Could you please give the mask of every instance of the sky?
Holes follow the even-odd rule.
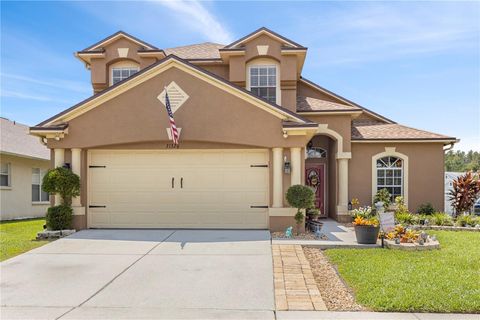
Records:
[[[0,96],[1,116],[30,125],[34,125],[90,96],[92,92],[88,70],[72,54],[119,30],[127,32],[160,48],[166,48],[208,41],[227,44],[263,26],[267,27],[309,48],[303,71],[303,76],[340,95],[399,123],[413,127],[460,138],[457,150],[480,150],[480,1],[466,2],[308,2],[268,1],[264,2],[204,1],[97,2],[93,1],[17,2],[1,1]]]

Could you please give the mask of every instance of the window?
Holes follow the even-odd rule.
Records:
[[[396,157],[390,156],[389,156],[378,159],[376,162],[377,174],[377,191],[386,188],[391,195],[392,203],[397,196],[403,196],[403,163],[402,159]]]
[[[269,101],[273,103],[277,103],[277,71],[276,66],[272,65],[268,65],[262,66],[257,65],[250,67],[250,91],[256,95]]]
[[[45,173],[45,172],[38,168],[33,168],[32,171],[32,202],[45,202],[49,201],[49,194],[43,191],[42,190],[41,186],[43,177]]]
[[[0,186],[5,187],[7,187],[11,186],[10,171],[10,163],[1,163],[0,172]]]
[[[112,85],[117,83],[131,76],[139,71],[140,70],[136,67],[116,67],[112,68]]]
[[[307,158],[311,159],[312,158],[326,158],[327,156],[327,151],[324,149],[323,148],[310,146],[311,147],[307,147]]]

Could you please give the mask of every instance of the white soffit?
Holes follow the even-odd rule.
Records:
[[[188,100],[189,96],[181,89],[179,85],[177,85],[173,80],[166,88],[167,89],[172,113],[174,113]],[[165,107],[165,89],[156,97]]]

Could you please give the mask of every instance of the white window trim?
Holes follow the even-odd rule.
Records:
[[[32,172],[33,170],[34,169],[38,169],[40,177],[39,178],[39,193],[40,191],[39,198],[40,199],[39,201],[35,201],[31,200],[32,205],[39,205],[48,204],[50,203],[49,198],[50,200],[50,195],[48,195],[49,200],[42,201],[41,197],[42,195],[42,187],[43,177],[46,172],[47,171],[41,168],[33,168],[32,167]],[[34,197],[32,193],[30,198]],[[31,186],[34,185],[32,180]],[[32,173],[33,176],[33,172]]]
[[[13,189],[12,188],[12,180],[11,163],[9,162],[7,162],[3,164],[6,164],[7,166],[7,182],[8,182],[6,186],[0,186],[0,189],[7,190]],[[4,175],[3,172],[2,175]]]
[[[402,170],[402,180],[403,188],[402,188],[404,203],[408,208],[408,188],[409,184],[408,181],[409,171],[408,156],[404,154],[397,152],[395,147],[385,147],[385,151],[372,156],[372,203],[377,191],[377,168],[376,164],[378,160],[384,157],[390,156],[399,158],[403,161]]]
[[[128,60],[126,61],[120,61],[113,64],[109,66],[109,85],[112,86],[113,84],[113,70],[116,69],[136,69],[138,73],[140,71],[140,67],[138,63]]]
[[[252,67],[270,67],[274,66],[276,69],[276,103],[277,105],[281,105],[280,73],[280,67],[279,63],[272,59],[262,58],[261,59],[257,59],[250,61],[252,62],[247,63],[246,78],[246,89],[251,92],[251,88],[250,71]]]

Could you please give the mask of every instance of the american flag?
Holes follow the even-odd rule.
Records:
[[[174,120],[167,91],[167,88],[165,88],[165,106],[169,117],[171,134],[172,140],[175,145],[178,145],[179,139],[178,131]]]

